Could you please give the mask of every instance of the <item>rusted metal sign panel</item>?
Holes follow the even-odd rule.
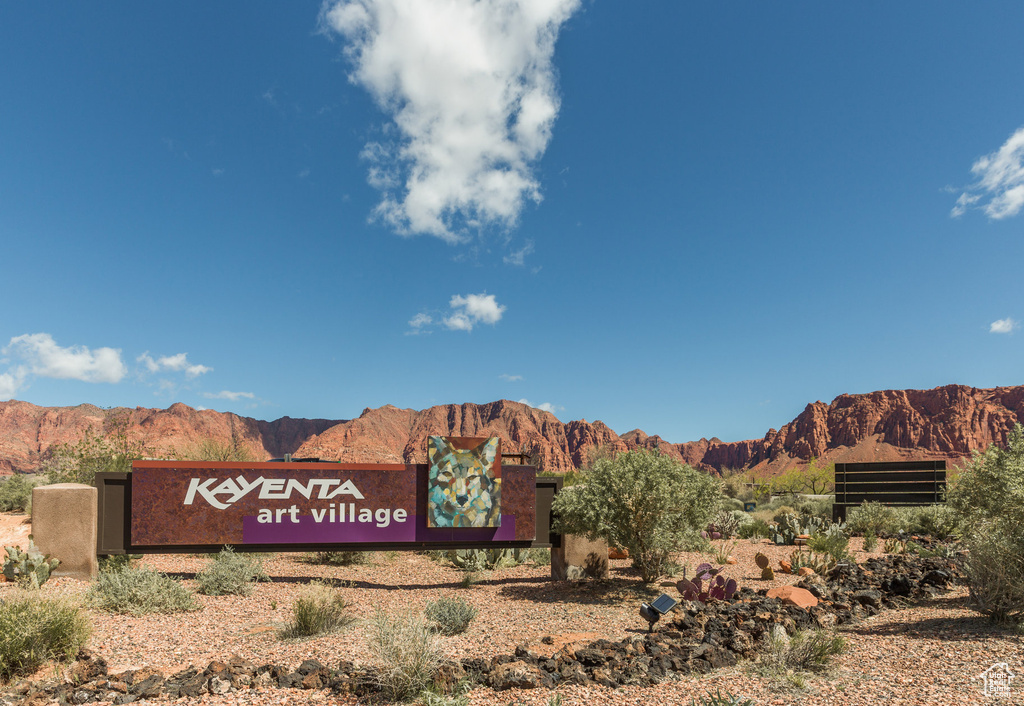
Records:
[[[535,470],[531,467],[509,467],[502,478],[500,527],[427,527],[428,471],[427,464],[237,463],[135,461],[132,472],[130,537],[132,546],[308,544],[527,541],[535,539],[536,516]]]

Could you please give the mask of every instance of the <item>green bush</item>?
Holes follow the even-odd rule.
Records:
[[[15,474],[0,482],[0,512],[27,512],[31,509],[32,490],[36,484],[34,480],[30,480],[24,474]]]
[[[847,526],[850,533],[862,535],[870,532],[876,535],[892,535],[905,530],[905,522],[894,508],[882,505],[876,502],[865,502],[859,507],[850,508],[847,517]]]
[[[262,559],[234,553],[233,547],[227,546],[209,560],[208,564],[196,577],[199,593],[212,596],[229,595],[237,595],[246,596],[252,593],[254,581],[269,580],[263,569]]]
[[[904,519],[905,531],[910,534],[931,536],[937,539],[944,539],[958,534],[958,520],[955,511],[946,505],[931,505],[929,506],[896,508],[898,515]]]
[[[988,533],[980,532],[972,534],[967,541],[969,556],[966,566],[969,583],[971,607],[996,622],[1017,622],[1024,618],[1024,553],[1019,538],[1013,538],[1004,530],[994,529]]]
[[[354,623],[355,618],[348,613],[349,605],[336,590],[320,582],[312,582],[294,602],[292,610],[293,615],[292,620],[279,635],[284,638],[308,637],[335,631]]]
[[[460,598],[452,598],[444,597],[436,601],[428,603],[425,609],[425,618],[437,625],[437,631],[449,636],[459,634],[465,631],[478,613],[477,609]]]
[[[372,560],[372,552],[364,551],[320,551],[305,555],[304,560],[310,563],[322,565],[340,566],[363,565],[370,564]]]
[[[973,607],[995,621],[1020,620],[1024,615],[1024,533],[1024,428],[1018,423],[1009,434],[1006,450],[991,445],[983,454],[977,452],[949,490],[947,500],[969,553],[967,564],[968,583]]]
[[[840,525],[832,524],[822,531],[812,534],[808,541],[808,546],[812,551],[829,556],[836,563],[847,562],[852,560],[848,547],[849,543],[849,538]]]
[[[425,619],[411,612],[387,613],[378,609],[370,623],[369,648],[379,663],[375,671],[375,679],[385,698],[397,701],[403,701],[411,699],[430,687],[443,660],[430,626]]]
[[[772,533],[771,528],[768,523],[761,519],[753,519],[751,522],[739,525],[738,536],[743,539],[764,538],[769,538]]]
[[[87,614],[81,607],[63,599],[44,599],[35,594],[21,594],[0,601],[0,681],[6,681],[15,676],[31,674],[49,660],[68,660],[74,658],[87,641],[91,628]]]
[[[212,438],[205,438],[198,441],[190,442],[180,449],[176,449],[170,454],[176,460],[190,461],[237,462],[256,462],[265,460],[265,456],[260,458],[250,447],[243,444],[240,439],[234,438],[230,441],[222,441]]]
[[[152,613],[170,613],[194,611],[201,608],[191,591],[180,582],[164,574],[143,568],[127,566],[119,570],[100,573],[96,582],[89,591],[89,600],[94,607],[110,612],[133,615],[142,615]]]
[[[131,419],[127,413],[110,415],[104,422],[104,431],[100,432],[90,427],[79,441],[72,444],[58,444],[51,447],[44,453],[40,471],[46,475],[48,484],[65,483],[78,483],[93,485],[97,472],[131,472],[131,462],[151,455],[149,448],[142,442],[132,438],[128,431]]]
[[[696,535],[705,528],[720,506],[722,497],[720,481],[657,452],[638,449],[611,458],[600,458],[585,472],[586,482],[563,490],[556,495],[553,508],[557,531],[603,539],[610,545],[627,549],[644,582],[655,582],[663,573],[664,565],[672,553],[680,549],[687,535]]]

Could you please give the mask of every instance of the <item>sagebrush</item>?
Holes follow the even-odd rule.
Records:
[[[436,625],[439,632],[446,635],[455,635],[466,631],[479,610],[460,598],[443,597],[438,600],[428,603],[425,609],[425,617]]]
[[[349,612],[349,605],[336,589],[319,582],[312,582],[293,603],[291,622],[279,633],[282,638],[308,637],[336,631],[353,623],[356,619]]]
[[[49,660],[72,660],[85,644],[91,631],[91,627],[86,612],[79,606],[64,599],[45,599],[36,594],[23,594],[9,597],[0,602],[0,680],[6,681],[15,676],[31,674]]]
[[[377,661],[375,677],[378,686],[386,698],[399,701],[411,699],[430,687],[440,666],[444,661],[428,621],[410,611],[390,613],[378,609],[370,622],[369,647]]]
[[[201,608],[192,592],[180,582],[164,574],[145,568],[128,566],[115,571],[101,572],[88,594],[90,603],[96,608],[110,612],[133,615],[142,615],[150,613],[169,613],[195,611]]]
[[[228,595],[248,596],[252,593],[254,581],[269,580],[263,569],[262,558],[235,553],[232,547],[228,546],[208,561],[207,566],[195,577],[201,594],[213,596]]]

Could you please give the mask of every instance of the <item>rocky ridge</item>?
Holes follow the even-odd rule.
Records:
[[[552,414],[512,401],[439,405],[420,411],[389,406],[366,410],[355,420],[281,419],[269,422],[211,410],[196,410],[178,402],[165,410],[144,408],[107,410],[92,406],[46,408],[19,401],[0,402],[0,472],[34,472],[48,448],[57,443],[75,442],[88,428],[109,431],[113,419],[126,419],[128,434],[146,443],[157,456],[204,438],[242,444],[264,459],[290,454],[347,462],[422,463],[426,456],[425,441],[427,435],[501,436],[505,453],[526,452],[547,471],[564,472],[581,466],[596,449],[655,448],[703,470],[750,469],[767,475],[807,463],[813,456],[827,462],[850,462],[946,459],[955,464],[992,444],[1005,444],[1006,436],[1015,423],[1024,422],[1024,386],[983,389],[952,385],[928,390],[893,390],[841,395],[829,403],[813,402],[795,419],[778,430],[770,429],[762,439],[727,442],[715,438],[674,444],[636,429],[619,435],[600,421],[575,420],[563,423]]]

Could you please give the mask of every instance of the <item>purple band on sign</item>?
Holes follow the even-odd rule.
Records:
[[[338,522],[318,521],[312,516],[305,515],[297,516],[295,523],[286,512],[279,522],[260,523],[256,516],[244,516],[243,521],[243,540],[245,544],[302,544],[423,542],[466,541],[515,541],[515,515],[502,515],[500,528],[426,528],[426,518],[414,515],[407,517],[402,523],[391,519],[387,526],[381,527],[375,522]]]

